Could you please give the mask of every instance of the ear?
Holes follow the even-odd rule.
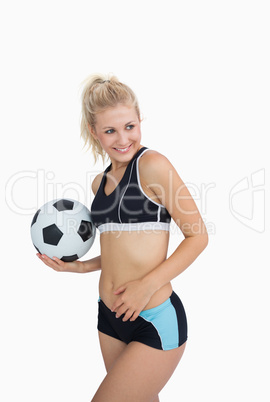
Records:
[[[144,119],[144,117],[142,113],[141,113],[139,119],[139,121],[141,124]]]

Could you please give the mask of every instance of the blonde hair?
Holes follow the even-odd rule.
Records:
[[[119,103],[134,107],[140,122],[141,120],[139,106],[135,93],[125,84],[120,82],[117,77],[113,75],[93,74],[86,78],[82,83],[83,88],[81,98],[82,102],[81,123],[81,136],[84,141],[84,146],[88,145],[88,149],[90,148],[94,156],[95,164],[99,156],[101,156],[104,164],[106,155],[98,140],[95,139],[91,133],[90,126],[94,132],[95,128],[96,120],[96,114],[110,107],[114,107]]]

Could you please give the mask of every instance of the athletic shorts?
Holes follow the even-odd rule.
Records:
[[[164,350],[168,350],[177,348],[187,341],[187,321],[185,311],[182,303],[177,294],[173,291],[171,295],[165,302],[153,308],[142,311],[135,321],[122,321],[124,314],[118,318],[115,317],[116,313],[111,311],[99,297],[98,303],[98,330],[103,333],[120,340],[128,344],[133,341],[136,341],[157,349]]]

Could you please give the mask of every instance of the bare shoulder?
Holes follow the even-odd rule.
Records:
[[[148,151],[144,153],[140,159],[140,167],[139,165],[140,172],[145,178],[148,177],[149,179],[153,178],[155,180],[156,176],[168,171],[168,169],[173,169],[173,167],[167,157],[160,153],[154,150],[148,150]]]
[[[98,174],[94,179],[92,183],[92,186],[91,187],[94,194],[95,196],[101,183],[102,179],[104,173],[102,172]]]

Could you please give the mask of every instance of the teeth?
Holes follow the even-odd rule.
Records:
[[[125,152],[129,147],[129,146],[123,149],[121,149],[115,148],[115,149],[121,152]]]

